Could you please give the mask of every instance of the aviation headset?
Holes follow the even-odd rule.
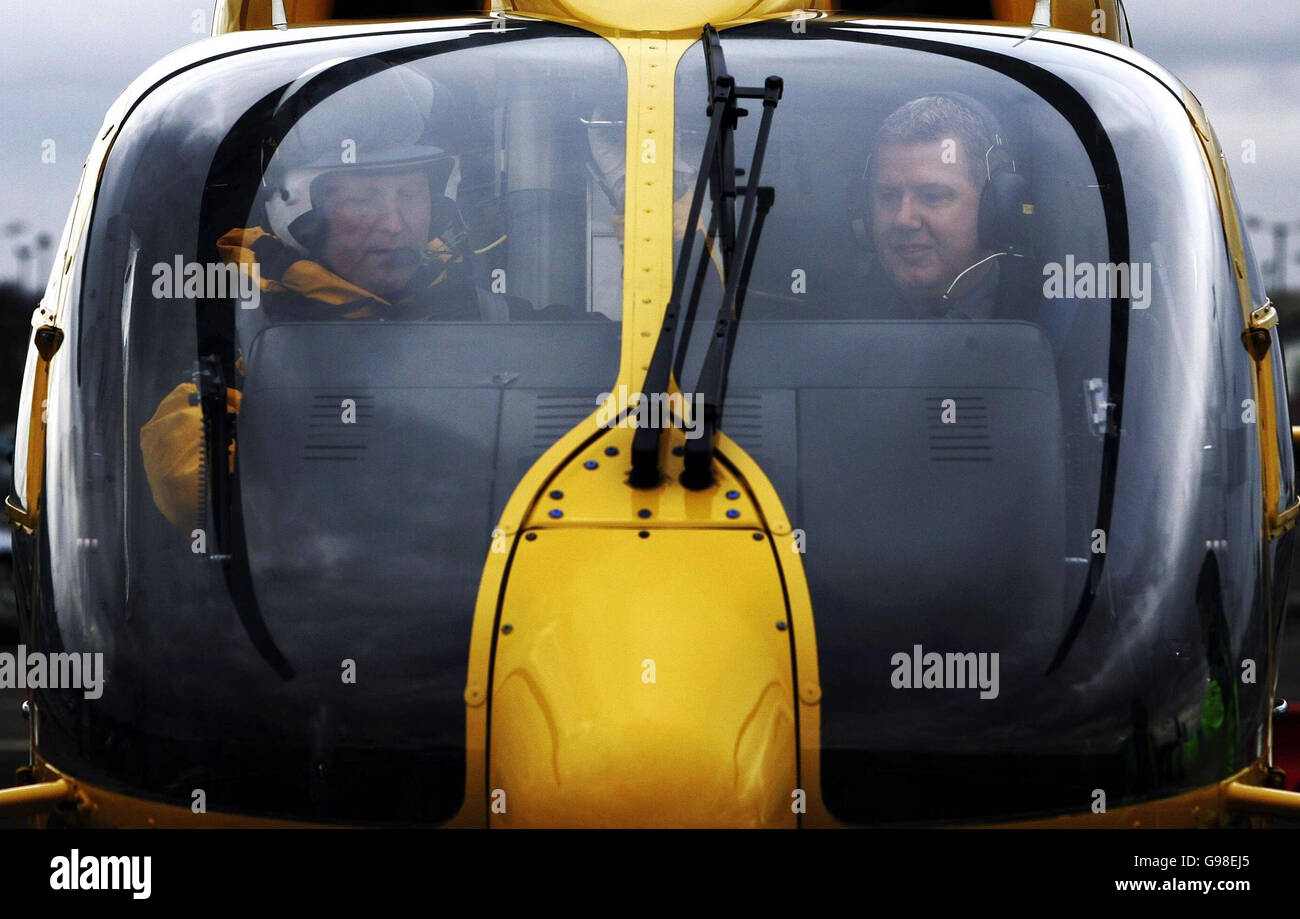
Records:
[[[926,96],[944,98],[972,112],[982,124],[992,144],[983,154],[987,180],[981,193],[978,218],[979,243],[983,248],[1013,256],[1024,256],[1029,252],[1032,235],[1032,220],[1035,209],[1030,197],[1028,180],[1019,172],[999,121],[989,108],[968,95],[952,92],[934,92]],[[874,250],[874,237],[869,223],[871,167],[874,153],[865,161],[862,173],[851,182],[849,199],[851,203],[853,233],[867,250]]]

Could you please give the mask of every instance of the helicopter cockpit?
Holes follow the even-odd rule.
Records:
[[[74,692],[44,692],[41,755],[89,782],[183,805],[199,786],[214,810],[342,821],[442,823],[461,809],[466,783],[466,658],[486,554],[506,544],[497,522],[521,478],[557,440],[589,417],[632,358],[633,279],[624,277],[625,183],[642,180],[627,149],[629,76],[613,43],[571,26],[519,17],[369,34],[361,27],[223,55],[183,69],[139,99],[109,153],[76,269],[65,384],[51,389],[47,464],[60,483],[43,502],[42,600],[32,627],[41,648],[104,652],[111,690],[91,708]],[[1257,754],[1269,688],[1232,679],[1237,657],[1263,640],[1259,437],[1245,406],[1255,392],[1241,346],[1242,308],[1212,188],[1185,110],[1167,86],[1127,61],[1003,32],[941,32],[802,19],[741,25],[721,32],[730,71],[746,82],[783,78],[761,180],[776,190],[745,293],[721,431],[767,475],[799,537],[774,548],[798,553],[816,615],[823,800],[845,822],[952,820],[1081,809],[1100,783],[1117,804],[1223,778]],[[705,229],[684,224],[708,120],[704,52],[696,44],[677,65],[672,196],[677,245]],[[972,668],[966,693],[929,692],[932,655]],[[689,335],[679,388],[694,388],[705,355]],[[1282,452],[1283,500],[1295,493],[1289,451]],[[720,302],[719,274],[705,274],[704,302]],[[740,153],[752,150],[754,116],[735,135]]]
[[[536,23],[504,30],[448,28],[430,34],[345,38],[293,46],[249,69],[237,55],[189,70],[140,101],[107,163],[85,259],[75,411],[93,420],[72,437],[93,456],[125,458],[125,481],[88,471],[84,490],[49,496],[50,533],[95,531],[97,551],[82,571],[52,573],[79,598],[65,641],[112,635],[113,665],[132,677],[136,695],[90,730],[106,743],[117,717],[148,710],[143,731],[98,764],[165,790],[194,759],[223,764],[212,780],[240,800],[245,745],[227,732],[249,705],[265,710],[264,726],[285,718],[285,751],[316,749],[322,766],[309,800],[279,799],[275,809],[383,818],[383,805],[356,796],[368,768],[397,746],[426,793],[417,820],[442,820],[459,805],[464,769],[464,659],[484,550],[515,482],[557,436],[589,414],[618,371],[623,256],[614,207],[591,168],[593,119],[624,123],[626,80],[622,59],[608,42],[569,28]],[[220,568],[232,555],[245,557],[251,585],[234,621]],[[238,623],[265,616],[285,666],[273,672]],[[353,661],[375,692],[352,694],[338,673],[343,660]],[[210,474],[219,450],[230,454],[229,479]],[[165,691],[150,668],[160,654],[170,660]],[[219,412],[203,404],[218,388]],[[153,739],[187,737],[181,748]]]
[[[842,820],[869,822],[1054,808],[1102,786],[1131,796],[1223,776],[1244,763],[1259,743],[1265,696],[1233,678],[1230,649],[1261,629],[1265,614],[1248,593],[1258,559],[1245,550],[1261,524],[1246,495],[1259,462],[1249,370],[1235,355],[1242,313],[1213,198],[1184,110],[1164,88],[1135,89],[1130,66],[1093,59],[1086,70],[1050,42],[1004,57],[1013,40],[993,37],[959,47],[900,31],[784,22],[746,25],[721,34],[729,71],[748,85],[778,73],[785,86],[767,141],[761,181],[776,192],[755,256],[731,365],[722,430],[765,468],[791,516],[816,612],[822,682],[822,796]],[[682,57],[676,87],[678,132],[705,126],[706,56],[698,45]],[[737,130],[737,163],[750,162],[758,120],[752,113]],[[1161,530],[1135,509],[1156,505],[1178,516],[1176,531]],[[937,659],[967,692],[924,692],[949,684],[925,666]],[[1054,780],[1026,787],[1025,764],[1039,758]],[[699,378],[703,349],[690,350],[681,388]],[[990,662],[992,677],[953,668],[953,660]],[[1168,450],[1202,460],[1194,469],[1161,459]],[[708,273],[704,303],[723,297],[717,274]],[[1199,586],[1182,596],[1155,589],[1157,583]]]

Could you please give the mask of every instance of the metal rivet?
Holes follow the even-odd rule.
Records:
[[[588,460],[583,464],[585,469],[592,470],[598,468],[598,462],[594,460]]]
[[[730,500],[737,500],[740,496],[740,492],[736,490],[729,490],[726,494],[726,498]]]
[[[733,508],[726,511],[726,517],[733,519],[740,517],[740,511]]]
[[[563,517],[563,511],[557,508],[558,509],[552,509],[549,513],[549,517],[557,519]]]
[[[503,634],[510,634],[513,630],[513,626],[507,623],[502,626],[501,630]]]
[[[651,511],[648,509],[641,509],[637,512],[639,518],[645,519],[651,517]]]
[[[786,621],[778,621],[776,624],[777,629],[781,631],[785,631],[788,627]]]
[[[650,534],[649,531],[641,530],[643,531],[639,531],[638,536],[643,539],[649,538]]]
[[[530,532],[526,534],[525,539],[529,541],[533,541],[537,539],[537,533]]]
[[[564,493],[560,490],[552,490],[549,494],[550,498],[555,500],[559,500],[564,497]]]
[[[617,456],[619,453],[619,448],[614,446],[609,446],[605,448],[604,452],[606,456]]]
[[[756,541],[762,541],[764,538],[763,534],[755,532],[752,538]]]

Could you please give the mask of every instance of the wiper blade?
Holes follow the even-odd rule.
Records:
[[[760,169],[771,115],[776,103],[765,100],[764,117],[755,154],[751,182],[746,187],[746,199],[740,227],[741,263],[739,272],[729,267],[726,274],[727,285],[714,325],[714,331],[696,388],[702,399],[703,411],[699,438],[686,440],[682,483],[688,488],[701,489],[712,484],[712,460],[716,434],[720,428],[731,360],[757,246],[766,217],[774,201],[775,193],[771,187],[755,187]],[[780,98],[780,78],[768,78],[769,89],[775,80],[775,100]]]
[[[201,331],[200,356],[196,383],[202,415],[203,455],[200,462],[206,463],[207,507],[199,509],[201,513],[211,510],[217,551],[208,558],[221,564],[228,589],[238,617],[252,645],[278,675],[285,680],[294,678],[294,670],[274,641],[261,614],[254,589],[245,536],[238,474],[229,470],[230,449],[234,439],[234,421],[227,404],[226,364],[234,365],[218,356],[223,352],[230,358],[233,347],[223,347],[217,353],[205,352],[213,340],[203,341]],[[211,314],[200,317],[200,327],[212,322]],[[229,340],[219,333],[215,337],[229,345]]]
[[[702,33],[709,93],[709,127],[670,298],[642,390],[645,394],[667,393],[671,375],[679,380],[701,295],[709,257],[707,241],[720,233],[725,290],[714,324],[714,333],[697,388],[704,398],[703,437],[688,442],[683,484],[690,488],[701,489],[711,484],[714,439],[720,426],[729,365],[746,290],[764,220],[774,200],[774,189],[758,186],[773,114],[784,90],[781,77],[769,76],[762,87],[738,87],[727,70],[718,32],[707,24]],[[661,480],[659,461],[662,428],[639,427],[633,439],[631,485],[642,488],[655,488]],[[738,120],[749,113],[736,105],[739,99],[762,99],[764,109],[746,185],[738,189],[734,180],[745,172],[735,168],[734,134]],[[677,325],[706,189],[711,190],[712,212],[678,342]],[[738,234],[735,209],[737,193],[745,196]]]

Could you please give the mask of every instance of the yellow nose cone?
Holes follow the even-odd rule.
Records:
[[[806,9],[825,9],[827,4],[811,1],[802,3],[791,0],[659,0],[653,4],[641,0],[514,0],[510,7],[520,12],[533,12],[565,18],[577,19],[601,27],[634,31],[650,30],[665,31],[702,28],[705,23],[719,24],[770,14]]]
[[[795,826],[796,754],[795,702],[790,640],[783,594],[769,543],[745,529],[691,531],[660,529],[643,538],[634,530],[543,530],[535,541],[521,542],[510,573],[498,631],[491,706],[489,768],[491,825],[502,827],[551,826],[616,827]]]

